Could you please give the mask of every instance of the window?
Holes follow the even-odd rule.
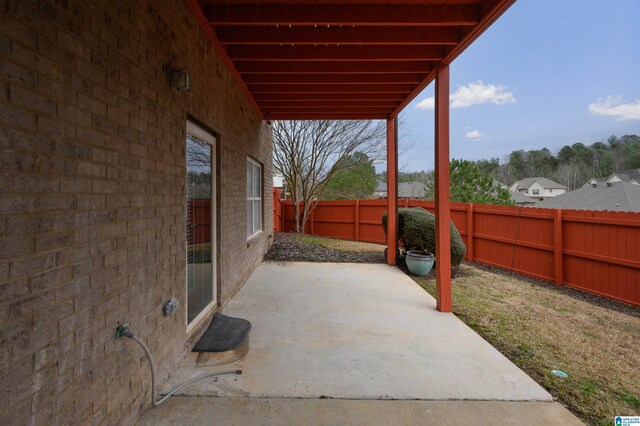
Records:
[[[247,239],[255,235],[262,230],[262,166],[257,162],[249,158],[247,162]]]
[[[549,193],[552,193],[553,191],[553,189],[549,189]]]
[[[533,194],[534,195],[539,195],[539,189],[534,189],[532,190]]]

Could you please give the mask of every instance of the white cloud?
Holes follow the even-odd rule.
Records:
[[[478,81],[469,83],[467,86],[458,86],[457,90],[450,95],[450,104],[451,108],[463,108],[478,104],[491,103],[499,105],[516,102],[515,98],[512,92],[508,91],[506,86],[490,84],[485,84],[479,80]],[[423,109],[434,109],[435,106],[434,97],[430,97],[423,100],[416,105],[416,108]]]
[[[616,117],[618,121],[627,120],[640,120],[640,100],[636,100],[635,102],[626,103],[622,103],[622,96],[609,96],[605,99],[600,98],[597,102],[589,104],[589,109],[590,113],[597,115],[612,116]]]
[[[419,109],[432,110],[435,108],[435,101],[434,97],[428,97],[430,98],[426,98],[418,103],[415,107]]]
[[[474,141],[477,141],[482,139],[486,136],[477,130],[473,130],[468,132],[465,134],[465,137]]]

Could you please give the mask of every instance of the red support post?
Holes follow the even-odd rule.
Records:
[[[473,215],[473,207],[474,207],[473,203],[469,203],[467,213],[467,260],[473,262],[474,260],[474,249],[473,234],[474,230]]]
[[[563,285],[563,252],[562,229],[562,210],[556,208],[554,218],[554,277],[556,285]]]
[[[439,67],[436,74],[435,97],[435,203],[436,229],[436,291],[437,309],[442,312],[451,312],[452,308],[451,281],[450,219],[449,132],[449,65]]]
[[[397,154],[397,118],[389,118],[387,121],[387,213],[387,263],[390,265],[396,265],[397,237],[397,163],[398,159]]]

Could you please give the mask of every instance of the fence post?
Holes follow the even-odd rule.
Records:
[[[310,233],[311,235],[315,235],[314,224],[315,226],[314,214],[315,210],[314,206],[313,201],[311,201],[311,205],[310,224]]]
[[[473,203],[469,203],[467,213],[467,260],[473,262],[474,260],[474,246],[473,235],[474,231],[473,222]]]
[[[562,210],[556,208],[554,218],[554,276],[556,285],[563,285],[563,258],[562,225]]]
[[[359,200],[355,200],[355,216],[354,220],[355,228],[355,233],[354,237],[355,237],[354,241],[359,241]]]

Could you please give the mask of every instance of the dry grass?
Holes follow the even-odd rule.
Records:
[[[550,392],[587,423],[597,425],[613,424],[614,415],[640,416],[640,310],[605,307],[559,292],[553,288],[525,280],[518,277],[463,265],[464,273],[453,281],[454,313]],[[413,277],[426,290],[435,295],[435,279]],[[570,376],[566,379],[558,378],[550,372],[555,369],[562,370]]]
[[[308,235],[296,235],[295,238],[303,243],[319,245],[331,249],[345,252],[362,253],[383,252],[386,247],[385,245],[363,242],[327,238]]]

